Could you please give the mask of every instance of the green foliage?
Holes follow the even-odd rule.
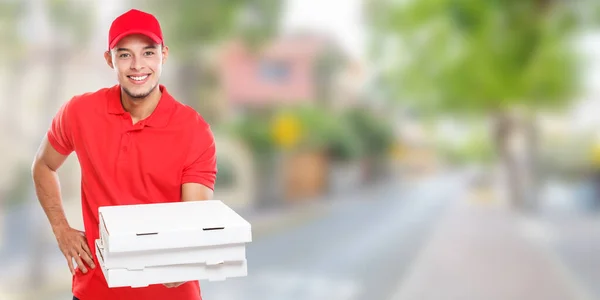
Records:
[[[90,6],[90,2],[83,1],[63,0],[48,0],[48,5],[50,21],[56,30],[60,31],[62,36],[69,35],[75,45],[82,45],[88,42],[91,37],[90,33],[94,24],[94,20],[93,15],[94,9]]]
[[[234,168],[231,162],[225,157],[217,160],[217,164],[218,174],[215,183],[215,189],[228,188],[234,186],[236,177],[234,172]]]
[[[20,39],[18,29],[18,23],[23,14],[25,6],[23,2],[14,0],[12,1],[0,1],[0,38],[3,42],[3,47],[0,48],[0,62],[7,61],[11,61],[16,59],[24,54],[23,47],[23,41]]]
[[[358,134],[352,130],[351,124],[347,117],[342,116],[339,121],[335,123],[335,132],[329,142],[329,154],[332,159],[342,161],[350,161],[359,158],[364,155],[366,147]]]
[[[367,110],[358,108],[348,111],[346,117],[348,120],[349,127],[359,138],[362,142],[364,155],[371,156],[380,156],[386,153],[393,144],[395,139],[392,125],[384,118],[379,117]]]
[[[319,148],[323,149],[327,147],[332,138],[337,134],[337,127],[336,120],[333,114],[323,108],[315,106],[307,106],[303,107],[292,108],[290,112],[297,117],[300,122],[303,133],[299,147],[304,148]]]
[[[275,145],[272,136],[270,117],[269,116],[253,114],[249,114],[244,116],[232,124],[229,129],[232,134],[240,139],[249,146],[252,152],[256,154],[265,155],[272,154],[275,150]]]
[[[247,114],[229,127],[230,132],[244,141],[251,148],[254,153],[271,154],[278,149],[273,140],[273,123],[277,115],[284,114],[299,121],[302,133],[298,142],[292,149],[296,151],[319,149],[326,151],[333,160],[347,161],[357,159],[364,156],[377,157],[385,155],[395,141],[391,125],[383,118],[379,118],[368,110],[360,109],[351,110],[343,113],[337,113],[318,106],[306,105],[308,106],[291,107],[260,114]]]
[[[146,11],[155,15],[161,22],[166,41],[176,53],[181,51],[189,55],[188,50],[194,51],[204,43],[210,43],[223,36],[230,34],[239,6],[244,1],[238,0],[225,1],[211,0],[204,1],[190,0],[167,1],[157,0],[143,1]]]
[[[518,105],[532,108],[559,107],[569,101],[576,91],[577,75],[577,63],[570,37],[574,27],[573,17],[569,7],[556,3],[543,7],[538,5],[539,1],[496,0],[492,1],[470,0],[422,0],[418,1],[404,1],[393,4],[389,1],[373,1],[370,6],[372,25],[378,37],[387,39],[397,46],[392,65],[384,75],[387,85],[394,85],[398,98],[412,100],[412,104],[427,112],[440,112],[479,114],[503,109]]]
[[[304,133],[302,140],[299,147],[302,148],[314,148],[325,149],[333,159],[346,161],[360,157],[363,153],[363,146],[359,136],[353,131],[351,121],[344,115],[339,115],[324,108],[313,106],[308,106],[293,110],[293,114],[297,116],[302,126]]]
[[[462,164],[475,163],[483,165],[488,165],[496,160],[497,158],[492,141],[484,131],[477,131],[468,137],[468,138],[465,142],[458,145],[439,144],[437,148],[440,153],[448,162],[456,164]]]
[[[148,12],[155,14],[162,24],[166,42],[170,45],[174,53],[181,53],[181,59],[191,59],[194,53],[208,44],[218,42],[224,37],[231,37],[239,35],[253,42],[262,41],[273,34],[277,28],[280,6],[280,2],[273,0],[254,0],[250,1],[234,0],[180,0],[174,1],[152,0],[139,1]],[[249,14],[252,20],[245,21]]]
[[[251,48],[256,48],[263,42],[274,36],[279,26],[279,19],[281,12],[282,1],[274,0],[246,0],[238,21],[237,24],[239,34]]]

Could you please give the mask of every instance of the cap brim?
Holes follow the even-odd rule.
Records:
[[[155,34],[149,31],[141,30],[130,30],[120,34],[111,42],[109,46],[109,50],[112,50],[121,39],[129,35],[136,34],[140,34],[144,35],[148,37],[156,43],[162,45],[163,43],[162,39]]]

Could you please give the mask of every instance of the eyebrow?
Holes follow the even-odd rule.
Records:
[[[151,49],[157,49],[157,45],[150,45],[148,46],[147,46],[143,48],[144,50]],[[131,51],[130,49],[126,48],[117,48],[116,51],[118,52],[127,51]]]

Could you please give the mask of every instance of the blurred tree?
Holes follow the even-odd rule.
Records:
[[[536,112],[540,109],[560,109],[570,102],[577,90],[577,59],[571,46],[577,23],[573,7],[564,1],[544,0],[434,0],[400,1],[372,0],[367,5],[374,36],[373,57],[379,58],[383,67],[382,76],[387,90],[392,90],[395,97],[406,100],[420,108],[421,112],[432,113],[442,112],[463,115],[487,115],[495,120],[494,133],[496,149],[508,174],[509,186],[513,203],[521,207],[532,194],[533,190],[520,186],[523,181],[519,176],[522,172],[509,143],[511,135],[518,129],[529,132],[529,166],[533,163],[535,139],[533,123]],[[519,120],[514,113],[516,109],[525,112],[525,119]]]
[[[14,127],[14,124],[18,124],[15,118],[16,105],[21,102],[21,93],[25,75],[25,70],[27,70],[26,53],[23,41],[19,35],[19,29],[18,25],[25,9],[25,3],[20,1],[0,1],[0,38],[3,42],[3,46],[0,49],[0,66],[8,68],[8,74],[12,74],[7,79],[5,94],[10,96],[11,99],[7,99],[6,108],[1,116],[6,128]],[[22,136],[21,128],[15,128],[5,133],[10,134],[14,137]]]
[[[47,55],[48,69],[50,73],[48,87],[48,91],[46,95],[46,104],[48,111],[56,111],[65,100],[61,98],[60,90],[66,86],[65,81],[68,70],[68,62],[73,56],[84,52],[91,39],[92,28],[94,19],[94,8],[91,2],[86,1],[68,0],[47,0],[47,11],[52,38],[52,42],[47,49]],[[42,111],[49,119],[42,123],[42,130],[45,130],[53,114],[48,114],[44,108]]]
[[[215,91],[218,87],[216,71],[211,63],[211,51],[225,39],[241,37],[249,46],[258,47],[264,41],[274,35],[278,27],[281,2],[276,0],[230,0],[226,1],[212,0],[178,0],[174,1],[152,0],[137,0],[139,4],[145,7],[150,12],[155,14],[161,21],[163,28],[166,43],[170,48],[171,53],[178,63],[177,80],[183,101],[196,109],[210,122],[215,120],[217,114],[216,107]]]

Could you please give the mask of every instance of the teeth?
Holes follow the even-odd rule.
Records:
[[[138,76],[140,77],[134,76],[128,76],[134,80],[139,81],[141,81],[147,78],[148,76],[149,75],[146,75],[142,76]]]

